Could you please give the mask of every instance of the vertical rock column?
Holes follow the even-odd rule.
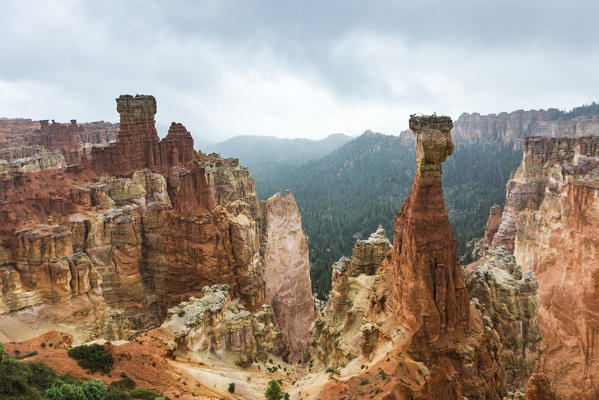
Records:
[[[291,360],[295,361],[301,358],[306,351],[310,339],[309,329],[314,317],[314,309],[311,291],[309,268],[308,246],[302,229],[301,218],[297,205],[291,192],[287,191],[285,198],[276,193],[264,203],[264,212],[266,220],[266,246],[264,258],[264,264],[266,288],[266,294],[284,338],[289,347]]]
[[[121,95],[116,101],[118,111],[120,115],[120,127],[116,142],[111,144],[108,148],[92,150],[93,168],[96,173],[105,173],[118,176],[127,176],[136,170],[140,170],[145,168],[154,169],[162,164],[159,146],[159,139],[155,127],[156,100],[153,96],[141,95]]]
[[[454,151],[450,133],[452,122],[448,116],[411,116],[410,121],[410,128],[415,134],[418,167],[411,192],[395,219],[394,232],[393,266],[395,282],[393,290],[394,313],[397,320],[404,324],[408,332],[412,333],[418,348],[424,351],[426,345],[436,341],[445,333],[467,325],[469,317],[469,302],[467,290],[460,270],[455,241],[445,207],[442,186],[442,162]]]

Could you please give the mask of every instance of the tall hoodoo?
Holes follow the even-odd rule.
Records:
[[[155,127],[156,101],[154,97],[149,95],[121,95],[116,99],[118,111],[120,115],[120,128],[116,142],[105,148],[96,148],[92,150],[92,167],[96,173],[120,176],[126,176],[137,170],[149,169],[155,172],[166,173],[173,165],[182,165],[196,158],[193,146],[193,138],[183,125],[176,123],[172,124],[166,137],[160,141]]]
[[[442,185],[442,163],[454,151],[451,136],[452,122],[448,116],[411,116],[410,127],[414,134],[418,166],[411,192],[394,221],[394,244],[372,277],[360,273],[352,280],[349,263],[343,259],[334,266],[332,302],[339,306],[328,307],[313,327],[313,338],[325,342],[313,352],[319,359],[331,365],[326,352],[362,358],[355,365],[364,363],[352,378],[341,382],[329,382],[320,394],[321,398],[361,399],[365,393],[373,393],[372,399],[458,400],[463,398],[499,400],[506,394],[504,372],[501,362],[501,344],[492,322],[480,305],[470,300],[459,263],[454,236],[445,207]],[[341,330],[335,328],[335,322],[345,319],[353,323],[345,323]],[[359,325],[359,335],[344,326]],[[412,374],[408,365],[413,365]]]
[[[117,139],[117,143],[137,142],[140,139],[151,142],[158,143],[159,139],[155,127],[155,122],[154,117],[157,110],[156,101],[153,95],[138,95],[134,96],[128,95],[121,95],[116,99],[117,105],[117,110],[120,115],[120,131]]]
[[[467,290],[460,270],[455,241],[445,207],[441,181],[442,167],[441,163],[454,151],[450,133],[452,122],[448,116],[411,116],[410,127],[415,136],[418,167],[411,192],[395,220],[393,265],[395,281],[393,296],[395,315],[397,319],[406,325],[408,331],[414,332],[414,338],[423,339],[422,345],[435,341],[445,332],[467,324],[469,317],[469,302]]]

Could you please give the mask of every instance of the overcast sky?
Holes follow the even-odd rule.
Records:
[[[0,1],[0,116],[82,121],[101,120],[119,121],[114,98],[121,94],[151,94],[157,97],[159,132],[162,137],[171,121],[182,122],[198,141],[219,141],[238,134],[321,138],[337,131],[355,135],[369,129],[395,135],[406,128],[409,114],[435,112],[456,118],[463,112],[491,113],[519,109],[556,107],[566,109],[599,99],[599,1],[485,1],[481,0],[401,1],[250,0],[228,1],[44,1]]]

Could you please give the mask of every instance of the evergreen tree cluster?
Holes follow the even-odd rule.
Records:
[[[367,238],[380,224],[384,227],[391,241],[393,234],[393,222],[411,188],[416,167],[416,158],[413,141],[391,136],[368,132],[342,146],[325,157],[300,166],[280,165],[275,168],[252,170],[258,194],[263,200],[276,192],[284,192],[287,188],[292,191],[300,209],[309,245],[313,291],[321,298],[327,297],[331,284],[331,266],[342,255],[350,256],[355,240]],[[518,168],[523,152],[510,146],[481,144],[458,145],[444,164],[443,183],[446,205],[457,242],[458,250],[464,264],[471,261],[471,248],[467,243],[482,236],[490,207],[494,204],[503,205],[505,198],[505,187],[511,172]]]

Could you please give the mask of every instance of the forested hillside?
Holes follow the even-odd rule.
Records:
[[[291,189],[299,205],[303,220],[303,226],[309,241],[313,290],[322,298],[329,292],[331,278],[331,265],[342,255],[350,256],[355,241],[359,238],[365,238],[381,224],[387,231],[388,236],[391,240],[393,221],[411,187],[416,164],[413,143],[408,143],[398,137],[367,132],[324,157],[300,166],[289,166],[279,165],[275,168],[253,170],[259,197],[265,198],[276,192]],[[444,164],[444,187],[446,203],[458,243],[458,250],[464,262],[469,261],[466,243],[472,239],[482,236],[489,209],[495,203],[503,205],[506,184],[511,172],[516,169],[521,160],[521,151],[509,146],[475,145],[460,145]]]
[[[315,140],[302,138],[294,139],[289,139],[267,136],[241,135],[233,137],[225,141],[206,146],[202,151],[219,153],[224,157],[234,157],[239,159],[241,164],[248,166],[253,173],[260,173],[265,169],[273,168],[281,164],[292,165],[300,165],[320,158],[330,153],[352,139],[352,137],[342,134],[332,134],[323,139]]]

